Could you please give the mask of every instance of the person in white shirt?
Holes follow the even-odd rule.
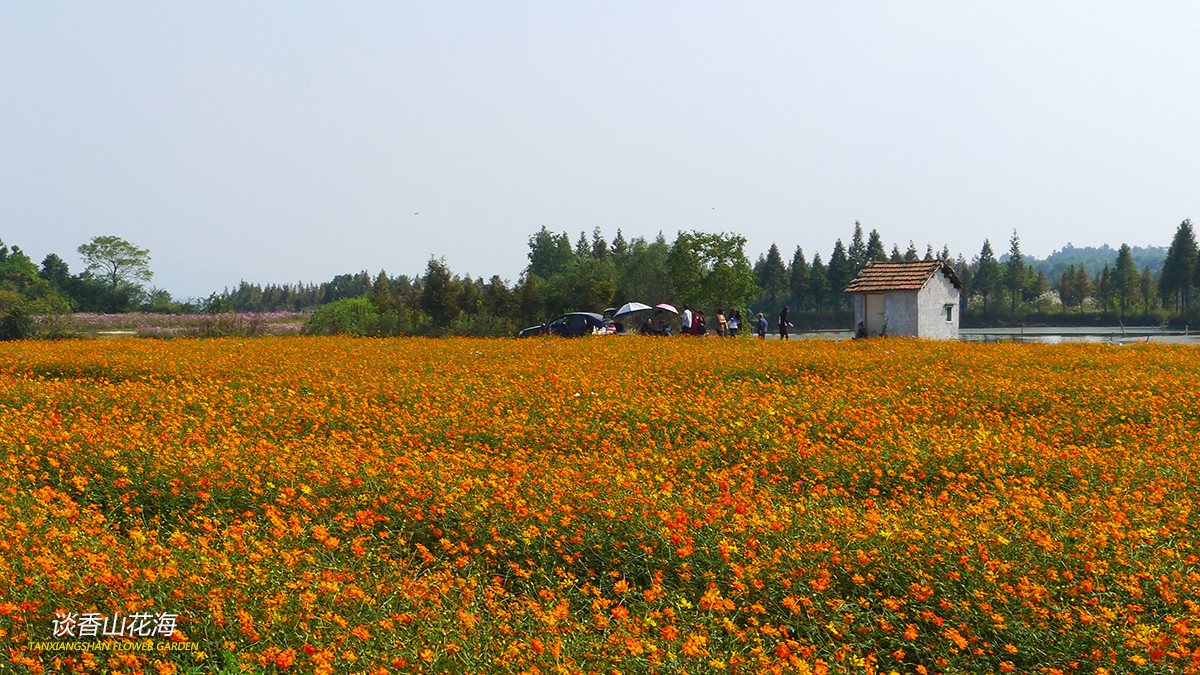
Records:
[[[681,335],[687,335],[691,333],[692,319],[692,311],[685,305],[683,309],[682,318],[682,326]]]

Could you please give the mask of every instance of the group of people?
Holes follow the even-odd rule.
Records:
[[[715,325],[713,329],[719,337],[738,337],[745,324],[739,309],[731,309],[727,316],[723,309],[718,309],[715,316]],[[687,336],[704,336],[710,331],[704,310],[693,311],[685,304],[681,316],[682,320],[680,334]],[[642,335],[671,335],[670,326],[666,324],[663,310],[658,309],[652,317],[647,317],[640,329]],[[753,329],[760,339],[765,339],[769,326],[767,318],[760,311],[753,320]],[[780,313],[778,323],[780,338],[786,340],[789,336],[789,329],[793,326],[788,319],[789,308],[785,306]]]

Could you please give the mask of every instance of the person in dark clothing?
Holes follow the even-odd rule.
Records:
[[[856,331],[855,335],[855,339],[860,339],[869,337],[867,331],[863,322],[859,322]]]
[[[792,325],[788,320],[789,307],[784,306],[781,311],[779,317],[779,324],[778,326],[780,334],[780,338],[784,340],[789,340],[789,329]]]

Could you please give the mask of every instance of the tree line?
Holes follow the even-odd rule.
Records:
[[[903,252],[895,243],[889,251],[877,229],[867,233],[857,221],[846,245],[839,238],[827,256],[796,247],[787,259],[775,242],[751,264],[744,237],[735,233],[679,232],[669,242],[665,236],[626,238],[619,228],[610,242],[599,228],[575,237],[543,227],[528,237],[527,265],[515,284],[496,276],[487,279],[453,273],[441,257],[431,257],[423,274],[390,276],[385,271],[338,275],[327,282],[261,285],[245,282],[197,301],[176,302],[165,290],[145,287],[151,279],[149,252],[114,236],[97,237],[77,248],[86,268],[74,275],[60,256],[49,253],[38,266],[19,247],[0,244],[0,335],[28,334],[31,317],[76,312],[312,312],[312,332],[353,332],[384,335],[501,335],[572,310],[601,312],[629,301],[666,302],[710,311],[720,308],[775,314],[783,306],[792,307],[792,320],[800,329],[845,328],[852,322],[850,297],[841,290],[871,261],[943,260],[953,265],[963,282],[963,324],[1129,321],[1148,323],[1196,321],[1200,274],[1196,238],[1190,219],[1182,221],[1164,254],[1123,244],[1119,249],[1064,249],[1042,262],[1024,256],[1016,229],[999,258],[988,239],[971,259],[928,245],[922,255],[911,240]]]
[[[1014,229],[1006,253],[998,257],[987,239],[972,259],[927,245],[923,255],[911,241],[904,252],[894,243],[889,251],[877,229],[867,233],[857,221],[847,245],[839,238],[826,258],[816,251],[809,258],[798,245],[788,260],[775,243],[751,265],[745,251],[746,239],[734,233],[678,232],[672,242],[663,237],[626,239],[619,229],[609,242],[599,228],[575,237],[543,227],[528,238],[527,267],[513,286],[496,276],[489,279],[455,276],[441,258],[431,258],[424,275],[413,278],[364,273],[335,280],[333,286],[346,294],[335,306],[317,311],[319,330],[348,330],[386,334],[506,334],[569,310],[598,311],[630,301],[666,302],[708,311],[736,308],[749,316],[760,311],[772,315],[785,305],[793,309],[792,320],[800,329],[845,328],[852,324],[852,301],[842,290],[871,261],[943,260],[953,264],[963,282],[964,324],[1131,322],[1195,321],[1194,299],[1200,286],[1200,269],[1191,222],[1184,220],[1165,254],[1124,244],[1118,249],[1065,249],[1046,262],[1025,257]]]

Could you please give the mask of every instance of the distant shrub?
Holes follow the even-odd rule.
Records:
[[[6,310],[0,320],[0,340],[22,340],[34,337],[35,331],[35,323],[32,317],[21,306],[17,305]]]
[[[464,312],[453,318],[445,333],[450,336],[493,337],[511,337],[516,333],[517,327],[513,320],[486,314],[469,314]]]
[[[376,324],[374,334],[381,336],[430,335],[433,330],[431,318],[419,310],[403,309],[390,309],[381,313]]]
[[[341,299],[327,304],[316,309],[305,323],[302,330],[305,334],[326,335],[340,334],[359,335],[367,335],[378,334],[380,315],[369,300],[365,297]]]

